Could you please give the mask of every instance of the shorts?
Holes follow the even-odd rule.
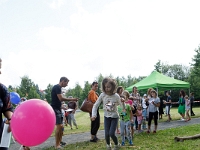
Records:
[[[53,108],[54,112],[55,112],[56,120],[56,125],[63,124],[63,118],[62,111],[59,109],[57,109]]]

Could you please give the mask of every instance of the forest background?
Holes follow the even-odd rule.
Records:
[[[200,98],[200,44],[197,49],[194,50],[195,54],[191,61],[191,63],[187,66],[180,64],[169,65],[169,64],[160,60],[154,65],[155,70],[167,76],[180,80],[185,81],[190,83],[190,89],[184,89],[188,95],[189,91],[194,92],[195,100],[199,100]],[[8,86],[9,91],[12,92],[16,92],[20,95],[21,99],[23,97],[27,99],[40,99],[42,100],[47,99],[48,102],[51,103],[51,92],[53,85],[49,84],[47,85],[46,89],[42,90],[39,88],[38,84],[34,83],[28,76],[24,76],[22,77],[21,78],[21,84],[18,86],[14,87],[11,85]],[[88,93],[91,88],[91,84],[87,81],[85,81],[84,87],[81,87],[79,83],[76,83],[75,87],[73,88],[66,89],[67,87],[63,90],[63,95],[67,97],[71,96],[79,98],[79,106],[82,104],[83,100],[87,97]],[[115,79],[119,87],[120,86],[121,86],[125,89],[130,86],[140,81],[146,77],[147,76],[140,76],[137,78],[130,75],[120,77],[119,76],[115,77],[111,74],[110,73],[110,77]],[[170,89],[173,103],[178,101],[179,93],[180,89]],[[96,80],[99,84],[99,89],[98,87],[97,93],[101,94],[101,83],[104,77],[101,73],[96,77]],[[164,95],[165,91],[159,91],[158,95],[162,99],[160,100],[165,99]],[[140,95],[142,95],[147,92],[147,90],[139,91]],[[177,56],[177,59],[181,59],[181,53],[180,56]],[[200,104],[196,104],[194,105],[198,105]],[[133,73],[134,75],[134,70]]]

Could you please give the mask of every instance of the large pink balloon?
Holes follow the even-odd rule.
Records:
[[[34,146],[38,145],[42,143],[48,139],[52,133],[54,129],[56,121],[55,116],[54,110],[52,108],[48,103],[39,99],[31,99],[24,102],[18,106],[14,112],[12,117],[11,120],[11,127],[12,133],[17,142],[18,142],[22,145],[29,146]]]

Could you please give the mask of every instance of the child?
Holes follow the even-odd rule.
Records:
[[[124,146],[125,144],[125,135],[127,135],[127,140],[128,138],[129,143],[132,147],[133,144],[132,139],[132,137],[130,133],[131,122],[133,122],[132,118],[133,118],[132,114],[132,110],[130,105],[125,103],[128,99],[128,98],[124,96],[125,98],[125,102],[122,101],[122,107],[120,106],[118,106],[118,112],[120,116],[120,128],[122,143],[121,145]],[[121,100],[123,100],[122,98]]]
[[[134,125],[136,118],[136,106],[133,104],[132,107],[133,121],[131,124],[131,133],[133,139],[134,136]],[[130,96],[129,99],[130,101],[131,99],[133,103],[133,98],[133,96]]]
[[[142,100],[142,119],[143,117],[142,124],[142,129],[144,130],[148,128],[146,128],[146,124],[147,110],[147,94],[144,94]]]
[[[142,113],[142,108],[140,104],[137,106],[137,112],[136,112],[138,124],[138,133],[141,133],[142,132],[141,128],[142,118],[143,120]]]
[[[102,82],[102,92],[93,106],[91,119],[92,121],[96,119],[97,114],[97,110],[100,104],[103,103],[104,117],[104,122],[105,138],[107,145],[107,150],[111,150],[111,146],[110,137],[111,137],[115,145],[114,148],[114,150],[118,150],[120,148],[120,144],[118,143],[118,139],[115,134],[115,132],[117,125],[119,117],[119,115],[117,109],[117,105],[122,105],[120,97],[115,91],[117,86],[115,80],[108,77],[106,78],[104,78]]]
[[[184,121],[188,121],[191,120],[189,113],[190,109],[190,101],[188,95],[186,95],[185,97],[185,101],[186,115],[186,120]]]

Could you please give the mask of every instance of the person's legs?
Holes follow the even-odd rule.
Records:
[[[73,123],[74,127],[75,125],[77,130],[78,127],[77,126],[76,120],[73,112],[71,115],[71,119]]]
[[[72,113],[71,112],[68,116],[68,124],[69,124],[71,129],[73,129],[72,126],[72,115],[71,117]]]
[[[109,134],[116,146],[117,144],[118,146],[118,139],[115,134],[116,126],[117,126],[118,118],[111,118],[111,124],[109,132]]]
[[[60,143],[62,140],[62,124],[58,124],[57,126],[56,124],[55,136],[56,144],[56,148],[60,147]]]
[[[110,142],[110,138],[109,131],[111,127],[111,118],[104,117],[104,126],[105,134],[105,138],[107,145],[108,145],[112,144]],[[116,129],[116,128],[115,127],[115,129]]]
[[[120,131],[122,143],[122,146],[125,145],[125,122],[121,120],[120,123]]]
[[[193,111],[193,104],[192,102],[190,108],[191,116],[195,116],[195,115]]]
[[[55,148],[59,148],[61,143],[60,143],[62,140],[62,133],[63,135],[62,126],[63,128],[62,123],[63,123],[62,114],[61,110],[57,109],[54,109],[54,110],[56,117],[56,122],[55,137]]]
[[[154,123],[154,131],[157,131],[158,119],[158,112],[157,111],[153,113]]]
[[[151,112],[149,112],[148,127],[148,131],[146,132],[150,132],[151,128],[151,122],[153,118],[153,113]]]
[[[143,130],[146,129],[146,116],[147,112],[146,107],[144,110],[143,108],[142,114],[143,118],[142,123],[142,128]]]
[[[99,111],[97,111],[97,116],[95,120],[93,121],[91,121],[91,142],[96,142],[97,138],[97,136],[96,135],[100,126],[100,118]]]
[[[138,130],[138,126],[137,115],[135,118],[135,129]]]

